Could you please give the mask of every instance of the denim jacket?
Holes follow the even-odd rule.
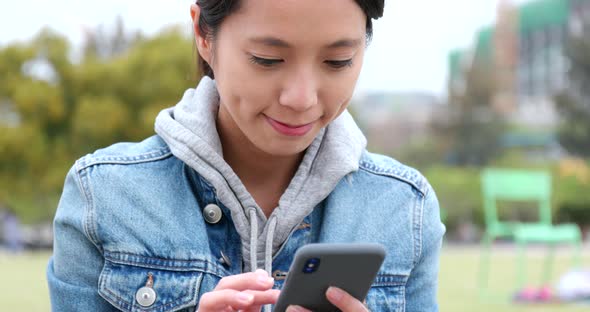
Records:
[[[79,159],[67,175],[63,192],[54,221],[54,251],[47,268],[52,311],[195,311],[203,294],[212,290],[222,277],[242,273],[242,257],[239,237],[235,230],[230,213],[216,197],[216,191],[208,181],[173,155],[165,142],[157,135],[139,143],[120,143]],[[438,311],[436,300],[440,247],[445,229],[440,220],[438,203],[434,191],[423,176],[416,171],[390,158],[364,151],[358,169],[340,181],[334,190],[292,232],[272,259],[275,288],[281,289],[296,250],[307,243],[364,242],[382,243],[386,248],[387,256],[366,298],[366,304],[371,311]],[[207,223],[202,209],[211,203],[221,208],[222,218],[216,223]],[[155,300],[140,300],[147,288],[151,289]]]

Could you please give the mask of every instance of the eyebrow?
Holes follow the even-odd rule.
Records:
[[[272,37],[256,37],[249,40],[249,41],[256,44],[262,44],[270,47],[285,48],[290,48],[291,46],[290,44],[280,39]],[[325,46],[325,48],[332,49],[339,48],[358,47],[361,43],[361,39],[341,39]]]
[[[326,46],[326,47],[330,49],[339,48],[353,48],[358,46],[362,43],[360,39],[343,39],[335,42]]]

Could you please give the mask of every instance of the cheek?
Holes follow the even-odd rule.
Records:
[[[255,87],[255,82],[251,74],[248,69],[248,63],[243,53],[233,44],[225,36],[221,36],[215,46],[213,62],[214,64],[213,68],[218,89],[224,91],[239,90],[233,93],[238,93],[242,90],[246,90]]]
[[[330,118],[336,118],[348,105],[352,97],[358,76],[356,72],[352,72],[337,79],[328,79],[323,91],[321,95],[323,104],[325,102],[326,112]]]
[[[249,88],[243,84],[239,83],[232,86],[228,85],[223,88],[219,88],[220,95],[224,104],[228,107],[235,119],[240,120],[246,120],[250,121],[259,117],[260,113],[268,106],[265,104],[270,102],[269,94],[264,92],[263,88]]]
[[[237,53],[231,53],[219,51],[216,72],[215,71],[217,87],[222,101],[227,107],[235,119],[250,120],[256,117],[268,104],[272,102],[273,91],[271,82],[263,75],[257,74],[252,71],[250,62],[239,58],[244,56]]]

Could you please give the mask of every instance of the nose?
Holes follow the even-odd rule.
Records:
[[[282,105],[290,108],[295,111],[303,112],[318,104],[317,85],[312,69],[302,69],[295,74],[290,76],[286,81],[280,95],[279,102]]]

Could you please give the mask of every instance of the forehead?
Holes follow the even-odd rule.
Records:
[[[352,39],[360,37],[364,39],[366,20],[366,15],[354,0],[242,0],[242,4],[239,10],[229,17],[223,22],[222,27],[244,38],[254,36],[264,35],[283,39],[295,44],[299,41],[304,41],[308,43],[315,42],[322,44],[335,39],[348,38]]]

